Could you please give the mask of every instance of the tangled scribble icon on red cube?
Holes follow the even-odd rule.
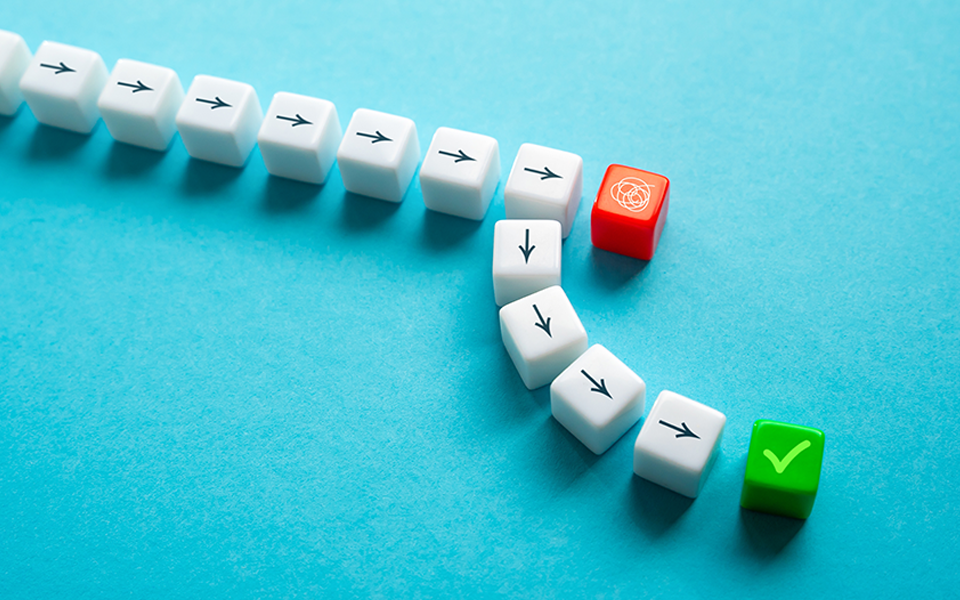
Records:
[[[639,212],[645,209],[648,205],[650,201],[652,186],[641,179],[633,177],[625,177],[613,186],[610,192],[612,197],[621,207],[632,212]]]

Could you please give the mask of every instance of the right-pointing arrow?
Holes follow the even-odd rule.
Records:
[[[288,121],[292,123],[291,127],[295,127],[299,125],[312,125],[313,123],[305,119],[298,113],[295,116],[295,118],[281,115],[277,115],[276,119],[281,120]]]
[[[677,438],[686,437],[690,437],[700,439],[698,435],[697,435],[689,429],[685,422],[681,422],[682,428],[678,427],[672,424],[660,419],[659,424],[679,432],[675,437]]]
[[[211,105],[211,110],[223,107],[233,107],[219,98],[217,95],[214,100],[205,99],[199,98],[196,99],[197,102],[209,104]]]
[[[462,149],[458,149],[458,153],[454,153],[442,150],[438,150],[439,154],[449,156],[455,158],[454,163],[459,163],[465,161],[477,161],[474,158],[466,154]]]
[[[370,133],[358,132],[356,134],[357,136],[370,138],[372,139],[371,144],[376,144],[376,143],[385,141],[388,142],[392,142],[393,140],[385,136],[378,130],[377,130],[375,135]]]
[[[137,80],[136,84],[125,82],[118,82],[117,85],[120,86],[132,88],[132,93],[136,93],[142,91],[153,91],[153,89],[145,85],[139,80]]]
[[[562,178],[561,176],[553,172],[547,167],[545,166],[543,171],[538,170],[530,168],[526,168],[523,170],[541,175],[541,181],[552,178]]]
[[[44,68],[53,69],[54,71],[54,75],[58,75],[64,73],[72,72],[76,72],[75,70],[67,66],[61,61],[58,65],[54,65],[42,63],[39,65]]]

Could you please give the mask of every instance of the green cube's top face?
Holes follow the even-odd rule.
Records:
[[[814,428],[768,420],[759,420],[754,423],[748,454],[745,477],[746,481],[766,487],[787,492],[815,495],[818,489],[825,439],[825,432]]]

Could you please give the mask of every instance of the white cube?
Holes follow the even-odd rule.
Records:
[[[29,49],[21,36],[11,32],[0,30],[0,115],[13,116],[23,102],[23,98],[20,88],[20,81],[30,62],[31,56]]]
[[[175,117],[184,99],[184,91],[177,75],[172,69],[121,58],[116,64],[98,100],[98,107],[105,124],[113,137],[118,141],[160,151],[167,149],[176,131]]]
[[[555,220],[502,220],[495,224],[493,259],[493,285],[496,304],[501,306],[538,291],[561,283],[561,225]]]
[[[582,176],[583,162],[581,157],[576,154],[527,143],[521,146],[504,189],[505,212],[508,219],[554,219],[561,223],[564,239],[569,236],[582,195]]]
[[[531,390],[548,384],[587,349],[587,333],[562,288],[553,286],[506,305],[499,312],[501,333],[504,345],[526,387]]]
[[[645,421],[637,438],[634,449],[634,471],[637,475],[685,496],[693,498],[698,496],[718,455],[726,417],[718,411],[673,392],[663,390],[658,397]]]
[[[424,160],[420,173],[421,190],[426,207],[431,210],[479,221],[484,218],[499,181],[500,165],[498,143],[493,137],[442,127],[436,131]]]
[[[315,184],[324,183],[336,159],[336,153],[341,140],[341,129],[335,105],[329,101],[280,91],[274,96],[258,134],[257,141],[268,172],[273,175]]]
[[[91,132],[99,119],[97,100],[108,79],[108,72],[102,59],[96,52],[44,40],[20,81],[20,88],[24,98],[37,120],[44,124],[86,134]]]
[[[593,345],[553,380],[550,389],[552,416],[590,450],[596,454],[603,454],[643,416],[646,383],[621,361],[601,345]]]
[[[392,202],[401,202],[420,161],[420,149],[415,123],[410,119],[367,109],[359,109],[354,112],[337,152],[337,160],[345,189],[351,193],[368,196]]]
[[[257,133],[262,120],[262,111],[255,89],[248,84],[199,74],[194,79],[176,116],[176,125],[187,150],[191,157],[236,167],[243,167],[256,142]]]

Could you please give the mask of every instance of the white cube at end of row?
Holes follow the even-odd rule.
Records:
[[[561,287],[552,286],[504,306],[499,313],[501,333],[504,345],[526,387],[531,390],[548,384],[586,350],[588,345],[587,334],[572,305]]]
[[[194,79],[176,116],[176,125],[185,146],[191,157],[235,167],[243,167],[256,143],[257,133],[263,118],[262,110],[255,89],[248,84],[205,75],[198,75]]]
[[[342,138],[336,157],[344,187],[348,192],[393,202],[401,202],[412,180],[420,159],[420,149],[415,123],[407,118],[367,109],[356,109]]]
[[[0,115],[12,116],[16,113],[23,101],[23,97],[20,88],[20,81],[30,62],[32,57],[27,45],[21,36],[12,32],[0,30]]]
[[[423,199],[427,209],[473,220],[483,220],[499,182],[500,166],[498,142],[492,137],[445,127],[441,127],[435,133],[420,170],[420,182]]]
[[[599,455],[606,451],[636,423],[642,418],[645,399],[645,382],[608,350],[600,345],[593,345],[555,378],[550,387],[551,409],[553,417],[590,450]]]
[[[96,52],[53,42],[43,41],[19,82],[21,93],[37,120],[43,124],[86,134],[92,131],[100,117],[96,102],[109,77],[107,69],[101,57]]]
[[[257,141],[268,172],[272,175],[315,184],[324,184],[335,161],[342,134],[336,109],[333,103],[326,100],[279,91],[274,96],[258,133]]]
[[[493,285],[496,304],[502,306],[548,287],[561,284],[561,257],[562,243],[560,222],[552,220],[501,220],[495,224],[493,260]]]
[[[98,100],[98,107],[105,124],[113,137],[118,141],[158,151],[166,150],[176,132],[175,118],[185,96],[180,80],[176,73],[168,68],[121,58],[116,64]]]
[[[687,497],[694,498],[698,496],[719,453],[721,440],[726,418],[723,413],[690,399],[670,391],[664,391],[659,394],[638,435],[634,449],[634,472],[641,477]]]
[[[569,236],[581,199],[583,162],[580,156],[568,152],[526,143],[520,147],[504,190],[505,215],[509,219],[552,219],[561,222],[564,240]]]

